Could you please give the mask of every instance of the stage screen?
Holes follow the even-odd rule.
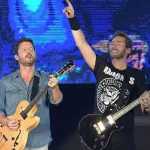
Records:
[[[76,65],[73,71],[68,74],[61,75],[59,78],[59,83],[69,84],[86,83],[95,83],[95,79],[93,74],[83,58],[80,52],[76,46],[71,33],[68,20],[62,12],[62,11],[66,4],[63,0],[0,0],[0,78],[8,74],[17,69],[18,65],[14,58],[13,46],[14,42],[22,37],[28,37],[33,39],[36,49],[37,57],[36,66],[39,71],[45,71],[53,75],[56,71],[70,60],[74,61]],[[133,55],[127,60],[129,65],[144,71],[147,78],[147,83],[150,84],[150,16],[149,1],[147,0],[138,1],[134,0],[71,0],[76,12],[76,16],[85,35],[86,40],[95,52],[96,53],[108,59],[108,43],[115,31],[119,30],[127,33],[132,38],[133,44]]]

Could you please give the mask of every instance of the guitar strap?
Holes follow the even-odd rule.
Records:
[[[129,88],[130,71],[131,71],[129,66],[127,69],[126,75],[125,73],[124,78],[123,84],[120,91],[119,99],[117,101],[117,107],[119,110],[122,106],[122,102],[123,104],[125,93],[128,86]]]
[[[31,101],[34,99],[37,94],[38,90],[39,78],[39,77],[35,75],[34,78],[32,89],[31,95],[30,98]]]

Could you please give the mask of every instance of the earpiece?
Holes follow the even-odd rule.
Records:
[[[18,60],[18,56],[16,55],[14,56],[16,60]]]

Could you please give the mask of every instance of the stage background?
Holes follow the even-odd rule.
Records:
[[[74,43],[67,18],[65,16],[62,11],[66,4],[63,0],[38,0],[34,1],[26,0],[1,0],[0,3],[0,77],[1,77],[17,69],[17,64],[14,59],[13,46],[14,42],[22,37],[27,37],[32,38],[35,44],[37,56],[37,61],[36,65],[39,70],[54,73],[69,60],[71,59],[75,62],[76,66],[71,74],[59,77],[59,82],[67,84],[74,83],[94,83],[95,80],[93,75]],[[150,83],[150,76],[147,75],[150,73],[150,52],[149,48],[150,32],[149,28],[150,20],[150,10],[148,7],[150,2],[146,0],[139,1],[133,0],[72,0],[75,10],[77,18],[88,42],[95,52],[108,59],[108,43],[115,31],[120,30],[126,32],[131,38],[133,42],[133,55],[128,60],[129,65],[143,70],[147,78],[147,82]]]
[[[0,0],[0,78],[17,69],[18,65],[14,58],[13,46],[16,41],[22,37],[27,37],[32,38],[35,44],[37,56],[36,66],[38,70],[54,73],[70,59],[74,61],[76,65],[75,69],[67,75],[62,75],[59,79],[60,87],[64,95],[64,101],[58,107],[50,106],[52,123],[51,126],[54,140],[49,148],[52,150],[81,150],[85,149],[80,145],[77,129],[79,120],[88,113],[92,112],[95,90],[95,80],[91,71],[85,62],[74,42],[70,31],[70,27],[68,21],[62,12],[62,11],[66,4],[63,0],[38,0],[34,1],[28,0]],[[127,60],[128,64],[136,68],[143,70],[147,79],[147,84],[149,87],[150,81],[150,18],[149,0],[144,0],[140,1],[134,0],[71,0],[72,3],[75,9],[76,16],[86,37],[87,41],[96,53],[108,59],[108,45],[114,32],[118,30],[126,32],[131,38],[133,42],[133,52],[131,57]],[[137,150],[149,150],[150,145],[149,141],[150,133],[150,119],[149,115],[142,115],[138,106],[135,111],[136,116],[135,119],[136,130],[135,134],[136,140]]]

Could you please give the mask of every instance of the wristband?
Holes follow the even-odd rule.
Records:
[[[70,24],[71,30],[76,30],[76,31],[80,29],[80,25],[79,25],[77,20],[75,16],[73,18],[69,18],[69,22]]]

